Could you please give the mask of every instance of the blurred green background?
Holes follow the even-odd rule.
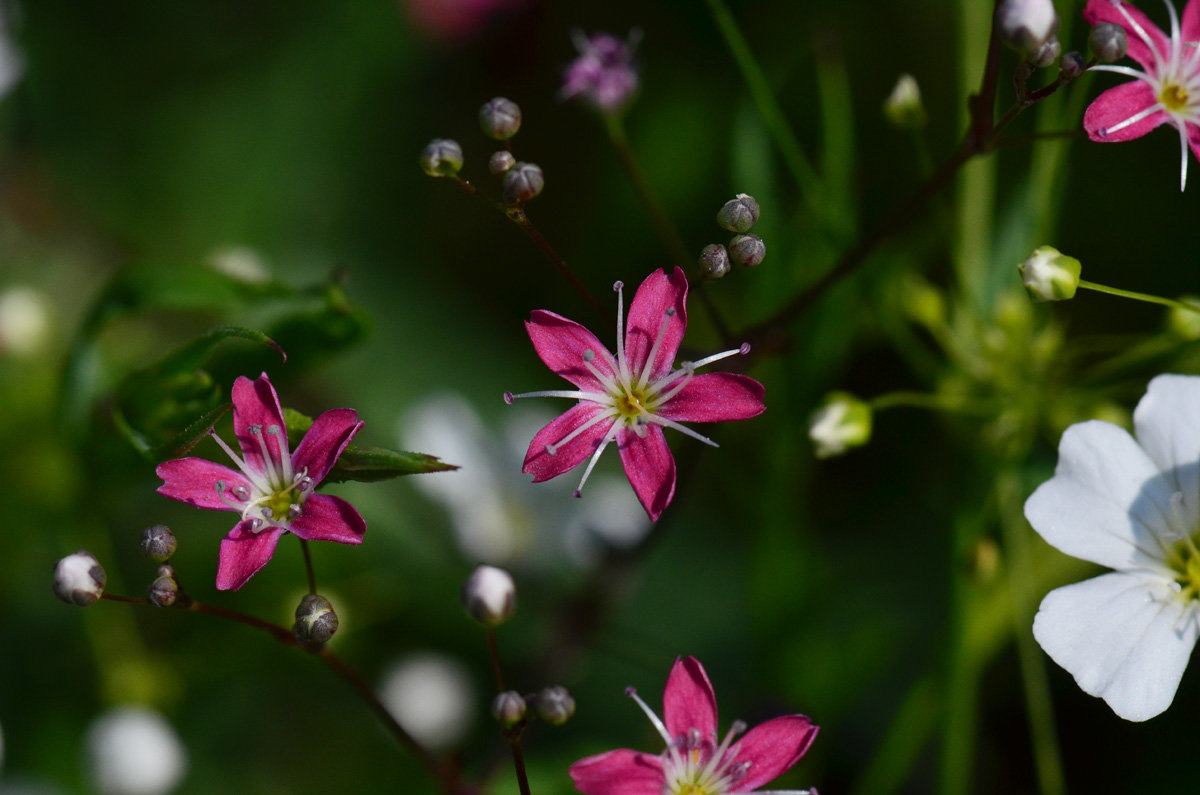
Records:
[[[501,392],[559,388],[532,350],[521,323],[534,308],[549,308],[611,334],[518,230],[481,202],[416,168],[418,151],[435,136],[460,140],[472,181],[497,196],[476,108],[498,94],[520,103],[525,120],[513,150],[545,169],[546,191],[528,207],[535,224],[605,303],[617,278],[631,286],[669,261],[593,110],[555,99],[574,30],[640,33],[641,90],[624,119],[636,154],[690,251],[722,239],[713,214],[736,191],[759,198],[767,262],[705,288],[734,330],[762,320],[903,199],[957,142],[987,36],[984,0],[732,3],[731,8],[827,193],[820,209],[791,177],[704,2],[454,3],[115,0],[104,4],[37,0],[2,4],[6,45],[21,64],[0,104],[0,291],[28,289],[47,322],[28,347],[8,341],[0,353],[1,791],[88,792],[94,787],[84,739],[93,718],[118,704],[149,704],[169,719],[190,760],[178,792],[434,791],[424,771],[389,739],[343,683],[303,654],[211,617],[105,603],[79,611],[52,598],[53,562],[82,546],[100,557],[113,592],[139,595],[154,576],[135,548],[142,527],[164,521],[180,538],[176,569],[191,595],[287,624],[304,587],[300,551],[285,538],[273,562],[238,593],[215,593],[216,548],[231,519],[160,498],[153,469],[114,429],[112,394],[125,376],[200,332],[226,323],[265,330],[285,345],[290,361],[243,341],[223,343],[207,369],[221,395],[238,375],[268,370],[285,404],[309,414],[352,405],[366,422],[359,442],[431,452],[464,471],[331,488],[357,505],[370,527],[363,549],[314,544],[318,579],[342,616],[334,650],[381,686],[398,661],[435,652],[465,673],[464,721],[447,751],[493,792],[516,792],[505,748],[487,714],[492,686],[482,631],[461,614],[457,589],[480,558],[510,566],[517,578],[521,609],[498,637],[510,685],[527,692],[555,682],[572,688],[579,712],[564,728],[535,725],[524,739],[535,794],[569,793],[568,764],[614,746],[656,751],[660,741],[622,689],[631,684],[654,706],[674,657],[693,653],[709,668],[726,725],[800,710],[823,728],[811,752],[776,786],[836,792],[929,792],[943,784],[956,581],[990,600],[966,690],[978,700],[967,792],[1030,792],[1037,788],[1019,666],[1007,598],[1001,522],[1052,469],[1057,433],[1071,421],[1132,405],[1156,371],[1196,372],[1194,344],[1164,335],[1160,310],[1088,294],[1065,306],[1031,307],[1020,293],[1014,264],[1045,242],[1082,259],[1086,279],[1167,295],[1200,290],[1194,242],[1198,187],[1177,192],[1177,138],[1166,130],[1118,147],[1071,139],[1001,149],[970,179],[995,201],[974,201],[981,225],[962,214],[966,192],[944,194],[861,270],[795,321],[784,352],[754,362],[770,410],[759,419],[711,429],[720,451],[669,434],[680,465],[679,493],[650,542],[628,555],[611,539],[645,532],[624,491],[568,496],[576,481],[529,487],[517,470],[528,406],[505,407]],[[1187,789],[1200,699],[1193,669],[1168,713],[1143,725],[1124,723],[1045,660],[1067,787],[1078,792]],[[827,390],[963,390],[1002,402],[1023,394],[1011,449],[996,441],[1003,412],[956,419],[904,408],[880,414],[871,445],[842,459],[813,460],[806,419]],[[906,320],[915,272],[952,306],[951,336],[995,365],[982,377],[939,351],[946,343]],[[1083,100],[1115,82],[1107,75],[1084,79],[1017,124],[1014,134],[1077,127]],[[880,107],[902,71],[919,79],[931,123],[918,142],[887,124]],[[1089,574],[1029,536],[1039,591]],[[485,555],[461,535],[491,520],[518,539]],[[693,298],[688,348],[718,351],[719,333]],[[1085,46],[1078,4],[1059,2],[1064,50]],[[1026,373],[1027,340],[1063,340],[1046,367]],[[999,107],[1008,107],[1013,55],[1002,54]],[[1133,350],[1132,362],[1099,375],[1084,369]],[[504,518],[467,510],[485,494]],[[433,496],[414,479],[446,478]],[[1014,490],[995,504],[1001,470]],[[619,479],[615,453],[597,471]],[[436,424],[436,406],[465,411]]]

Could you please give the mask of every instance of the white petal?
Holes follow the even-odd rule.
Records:
[[[1157,467],[1126,431],[1107,422],[1091,421],[1070,426],[1061,438],[1055,477],[1041,485],[1025,503],[1025,515],[1034,528],[1046,541],[1066,554],[1116,569],[1147,568],[1165,572],[1163,545],[1170,546],[1175,538],[1163,513],[1170,515],[1170,497],[1174,490],[1162,477]]]
[[[1139,403],[1134,414],[1135,430],[1139,443],[1172,485],[1175,490],[1183,494],[1182,518],[1187,527],[1195,528],[1200,521],[1200,376],[1161,375],[1151,381],[1146,394]]]
[[[1173,591],[1171,581],[1146,574],[1117,572],[1051,591],[1043,600],[1033,623],[1033,635],[1049,656],[1072,675],[1084,692],[1102,698],[1118,716],[1131,721],[1145,721],[1169,707],[1198,636],[1197,603],[1184,603]]]

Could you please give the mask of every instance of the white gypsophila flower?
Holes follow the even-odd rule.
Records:
[[[95,790],[106,795],[158,795],[172,791],[182,779],[187,767],[186,752],[168,721],[155,710],[140,706],[123,706],[107,711],[94,720],[88,730],[86,744],[92,781]]]
[[[808,433],[817,458],[826,458],[840,455],[852,448],[864,445],[869,441],[872,427],[872,410],[868,404],[848,393],[836,392],[827,395],[822,406],[811,414]]]
[[[1070,673],[1085,692],[1103,699],[1119,717],[1138,722],[1158,715],[1170,705],[1200,631],[1200,435],[1200,376],[1162,375],[1152,381],[1134,413],[1135,438],[1117,425],[1095,420],[1073,425],[1062,436],[1055,476],[1040,486],[1025,504],[1026,517],[1047,542],[1069,555],[1115,569],[1092,579],[1055,589],[1044,598],[1034,621],[1033,635],[1051,658]]]
[[[38,352],[49,337],[50,321],[46,298],[39,291],[23,286],[13,286],[0,293],[0,353],[9,352],[21,356],[29,356]]]
[[[499,564],[554,565],[566,557],[583,566],[595,562],[602,546],[631,546],[643,537],[650,526],[629,488],[611,488],[623,480],[606,474],[594,477],[588,493],[582,500],[570,499],[571,485],[554,482],[534,484],[520,471],[529,437],[553,417],[533,408],[513,409],[498,437],[486,427],[469,402],[456,393],[438,393],[427,398],[404,413],[400,419],[401,447],[436,455],[461,469],[408,481],[449,512],[457,543],[469,559]]]
[[[383,675],[380,696],[385,706],[395,719],[420,742],[434,748],[447,748],[465,735],[471,724],[476,708],[471,680],[464,666],[455,659],[436,652],[420,652],[395,661]]]

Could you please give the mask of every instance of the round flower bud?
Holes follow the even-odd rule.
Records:
[[[542,192],[544,185],[544,176],[540,167],[533,163],[517,162],[504,174],[502,190],[505,201],[510,204],[528,201],[536,197]]]
[[[575,699],[571,697],[571,692],[561,685],[555,685],[551,687],[544,687],[537,693],[537,716],[553,726],[560,726],[567,722],[575,712]]]
[[[761,263],[765,257],[765,243],[755,234],[742,234],[732,237],[729,246],[729,255],[732,262],[743,268],[755,267]]]
[[[996,12],[995,21],[1002,40],[1011,47],[1024,54],[1029,55],[1037,52],[1058,29],[1058,20],[1052,0],[1003,0]]]
[[[883,108],[885,116],[894,127],[903,130],[917,130],[923,128],[927,121],[927,114],[925,110],[917,81],[912,75],[906,73],[900,75],[891,93],[884,102]]]
[[[1176,306],[1169,308],[1167,316],[1167,329],[1177,338],[1187,341],[1193,341],[1200,340],[1200,297],[1193,295],[1185,295],[1176,299],[1181,303],[1195,308],[1194,310]]]
[[[1123,58],[1126,54],[1128,46],[1127,34],[1121,26],[1114,23],[1100,23],[1094,26],[1089,36],[1089,46],[1100,63],[1113,63]]]
[[[869,441],[872,428],[872,409],[867,403],[848,393],[834,392],[827,396],[822,406],[811,415],[809,425],[809,437],[813,444],[817,458],[826,458],[840,455],[853,448],[864,445]]]
[[[515,157],[509,151],[503,150],[499,150],[492,154],[489,160],[489,170],[492,174],[499,175],[503,174],[512,168],[516,163]]]
[[[728,231],[740,234],[747,232],[759,220],[760,210],[757,200],[746,194],[738,194],[734,199],[726,202],[717,214],[717,221],[720,226]]]
[[[1057,38],[1052,38],[1043,43],[1029,58],[1030,63],[1039,68],[1044,68],[1052,65],[1057,62],[1061,54],[1061,45]]]
[[[1039,302],[1068,300],[1074,296],[1080,282],[1081,264],[1079,260],[1062,254],[1056,249],[1050,246],[1043,246],[1034,250],[1028,258],[1018,266],[1024,286],[1034,300]]]
[[[145,529],[142,534],[140,542],[140,549],[143,556],[157,563],[162,563],[168,560],[174,553],[177,547],[177,539],[166,525],[157,524]]]
[[[106,580],[106,572],[93,555],[85,550],[81,550],[59,560],[55,566],[53,588],[55,595],[65,602],[81,606],[87,606],[99,599],[103,592]]]
[[[492,714],[501,726],[506,729],[511,728],[524,719],[527,706],[523,697],[515,691],[507,691],[497,695],[492,704]]]
[[[522,119],[521,110],[515,102],[503,97],[495,97],[480,108],[479,115],[480,126],[485,135],[501,141],[510,139],[519,131]]]
[[[306,594],[295,611],[294,635],[298,641],[322,645],[329,641],[338,629],[339,621],[332,605],[326,598],[315,594]]]
[[[463,166],[464,159],[461,147],[456,141],[448,139],[435,139],[426,146],[420,155],[419,163],[423,171],[431,177],[439,177],[456,176]]]
[[[718,244],[708,244],[702,251],[698,259],[702,278],[709,280],[719,279],[727,275],[731,268],[728,253],[724,245]]]
[[[461,597],[466,611],[474,619],[487,626],[496,626],[508,620],[515,611],[516,601],[514,581],[509,573],[502,569],[486,565],[480,565],[472,573],[463,585]]]
[[[148,593],[148,600],[154,605],[160,607],[170,607],[177,601],[180,591],[173,567],[165,565],[158,569],[157,576],[150,586]]]
[[[1072,80],[1080,76],[1086,69],[1086,63],[1082,54],[1076,51],[1072,51],[1063,55],[1060,64],[1061,73],[1064,78]]]

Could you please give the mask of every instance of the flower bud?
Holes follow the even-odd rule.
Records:
[[[53,326],[49,301],[38,291],[28,287],[14,286],[0,292],[0,354],[10,353],[19,356],[36,356],[49,340]]]
[[[765,243],[755,234],[740,234],[733,237],[730,242],[728,251],[731,261],[741,267],[746,268],[755,267],[761,263],[765,257]]]
[[[494,717],[503,728],[510,729],[524,719],[527,707],[526,703],[523,697],[515,691],[507,691],[497,695],[492,704],[492,713]]]
[[[1050,246],[1041,246],[1033,251],[1029,257],[1018,267],[1024,286],[1033,299],[1038,302],[1067,300],[1074,296],[1080,282],[1081,264],[1079,260],[1062,254],[1056,249]]]
[[[1038,51],[1056,31],[1058,27],[1058,20],[1052,0],[1003,0],[997,10],[995,21],[1002,40],[1016,50],[1028,56]]]
[[[885,101],[883,108],[885,116],[896,128],[903,130],[917,130],[923,128],[927,121],[927,114],[924,107],[918,84],[912,75],[906,73],[900,75],[892,91]]]
[[[1083,55],[1076,51],[1072,51],[1063,55],[1060,64],[1061,73],[1064,78],[1070,80],[1076,79],[1086,71],[1086,63]]]
[[[55,566],[53,588],[55,595],[65,602],[81,606],[87,606],[99,599],[103,592],[106,580],[106,572],[93,555],[85,550],[81,550],[59,560]]]
[[[561,686],[552,686],[541,689],[536,697],[536,710],[539,717],[544,721],[552,725],[561,725],[567,722],[575,712],[575,701],[567,689]]]
[[[510,204],[528,201],[536,197],[542,192],[544,185],[544,177],[541,168],[534,163],[516,162],[504,175],[502,191],[505,201]]]
[[[160,607],[170,607],[177,601],[180,591],[173,567],[164,565],[158,568],[156,579],[152,583],[148,592],[148,600],[154,605]]]
[[[515,157],[508,150],[500,150],[493,153],[490,158],[488,167],[490,172],[495,175],[502,175],[513,167],[516,163]]]
[[[419,163],[423,171],[431,177],[439,177],[456,176],[463,166],[464,159],[461,147],[456,141],[448,139],[435,139],[426,146],[420,155]]]
[[[848,393],[834,392],[827,396],[822,406],[811,415],[809,426],[809,437],[815,447],[815,454],[819,459],[840,455],[855,447],[865,445],[870,439],[872,427],[872,409],[867,403]]]
[[[306,594],[295,611],[296,620],[293,629],[294,635],[298,641],[322,645],[329,641],[338,629],[339,621],[332,605],[327,599],[316,594]]]
[[[472,573],[463,585],[461,596],[466,611],[474,619],[487,626],[496,626],[508,620],[515,611],[516,601],[514,581],[509,573],[502,569],[486,565],[480,565]]]
[[[907,272],[901,280],[899,290],[901,306],[906,317],[913,322],[931,330],[943,328],[947,321],[947,310],[945,297],[941,291],[923,277],[913,272]]]
[[[177,539],[166,525],[157,524],[145,529],[142,534],[140,542],[140,550],[144,557],[156,563],[166,562],[174,553],[177,547]]]
[[[495,97],[480,108],[479,115],[480,126],[485,135],[500,141],[511,139],[520,129],[522,118],[520,107],[514,102],[503,97]]]
[[[1089,46],[1099,62],[1108,64],[1113,63],[1123,58],[1126,54],[1128,46],[1127,34],[1121,26],[1114,23],[1100,23],[1094,26],[1089,36]]]
[[[1192,310],[1176,306],[1170,307],[1167,316],[1167,327],[1169,332],[1180,340],[1191,341],[1200,340],[1200,296],[1186,295],[1178,298],[1178,302],[1197,308]]]
[[[723,229],[738,234],[742,234],[748,231],[758,221],[760,214],[760,209],[756,199],[746,194],[738,194],[734,199],[726,202],[717,214],[717,222]]]
[[[730,270],[729,256],[725,246],[718,244],[708,244],[702,251],[698,260],[701,276],[707,280],[715,280],[724,277]]]
[[[1051,38],[1041,45],[1029,58],[1029,62],[1034,66],[1040,68],[1048,67],[1057,62],[1061,54],[1061,45],[1057,38]]]

